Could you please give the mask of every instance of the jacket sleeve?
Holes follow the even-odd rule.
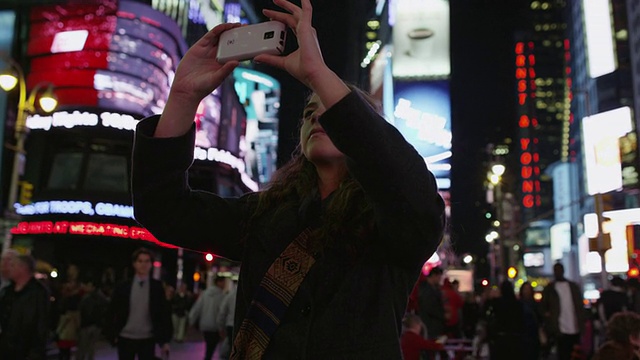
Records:
[[[246,203],[247,197],[224,199],[212,193],[192,190],[188,183],[188,170],[193,162],[195,137],[195,126],[184,136],[172,138],[157,138],[153,137],[159,116],[153,116],[140,122],[136,129],[132,159],[132,190],[135,219],[144,226],[161,241],[196,251],[211,252],[223,257],[238,260],[242,252],[242,246],[240,240],[242,233],[242,224],[247,214]]]
[[[171,316],[171,306],[164,293],[164,290],[161,283],[158,283],[158,287],[157,296],[160,300],[160,319],[159,319],[161,328],[158,334],[157,339],[157,343],[161,346],[171,341],[173,334],[173,324]]]
[[[190,310],[188,316],[189,324],[193,326],[198,326],[199,322],[200,314],[202,310],[202,300],[203,294],[201,294],[198,298],[193,306]]]
[[[47,289],[41,288],[35,295],[34,307],[32,310],[35,314],[36,322],[33,337],[34,342],[30,348],[27,359],[43,359],[43,354],[46,354],[46,345],[48,342],[49,309],[49,298]]]
[[[319,120],[325,131],[339,150],[347,156],[349,169],[365,190],[366,194],[374,203],[375,220],[379,231],[383,234],[384,242],[377,246],[391,262],[415,270],[423,265],[424,261],[435,251],[442,237],[445,219],[443,201],[439,194],[433,174],[428,170],[424,159],[404,138],[400,132],[383,118],[376,111],[359,93],[353,91],[325,112]]]

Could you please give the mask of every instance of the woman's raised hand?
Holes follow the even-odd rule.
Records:
[[[159,137],[173,137],[185,134],[191,127],[198,107],[202,99],[215,90],[234,69],[238,65],[238,61],[230,61],[222,65],[216,59],[220,34],[227,30],[242,26],[238,24],[222,24],[215,27],[202,37],[189,49],[180,62],[172,84],[168,100],[155,131],[154,136]]]
[[[326,108],[330,107],[351,91],[338,76],[327,67],[322,56],[315,29],[312,25],[312,8],[310,0],[301,0],[301,8],[287,0],[273,0],[275,4],[288,12],[283,12],[265,9],[263,13],[272,20],[280,21],[292,29],[297,39],[298,49],[285,57],[265,54],[257,55],[253,60],[283,69],[317,94]]]
[[[255,61],[265,63],[283,69],[310,88],[316,76],[327,70],[327,68],[322,56],[318,42],[315,28],[312,25],[312,7],[309,0],[302,0],[301,8],[287,0],[273,0],[274,4],[284,9],[286,12],[277,11],[266,9],[262,12],[271,19],[282,22],[292,29],[297,39],[299,46],[297,50],[285,57],[280,56],[263,54],[255,57]]]
[[[230,61],[223,65],[216,60],[218,45],[220,34],[227,30],[242,26],[239,24],[224,23],[215,27],[198,40],[186,53],[178,66],[172,86],[172,93],[179,94],[188,98],[192,98],[198,102],[218,87],[233,70],[238,65],[238,61]]]

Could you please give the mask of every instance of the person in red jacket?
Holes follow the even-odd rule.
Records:
[[[425,339],[422,334],[424,326],[419,316],[414,314],[406,314],[402,321],[403,325],[403,331],[401,337],[401,347],[403,358],[405,360],[419,360],[420,356],[423,351],[429,351],[438,352],[444,350],[443,344],[432,340]]]
[[[451,338],[461,338],[460,315],[464,302],[461,296],[450,281],[446,279],[443,284],[442,289],[441,287],[445,311],[445,334]]]

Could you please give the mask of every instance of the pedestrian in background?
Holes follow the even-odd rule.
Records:
[[[523,359],[532,360],[538,360],[540,356],[540,335],[541,331],[540,324],[540,314],[539,305],[534,298],[534,290],[530,282],[526,281],[520,286],[519,298],[523,308],[524,324],[524,342]]]
[[[599,318],[604,326],[607,322],[615,313],[625,311],[630,309],[625,280],[618,276],[613,276],[610,282],[610,287],[607,289],[602,291],[597,302],[597,309]]]
[[[58,299],[58,312],[59,316],[57,321],[56,334],[59,360],[70,360],[72,350],[77,344],[80,321],[79,304],[83,294],[82,288],[79,279],[79,268],[75,265],[71,264],[67,267],[66,280],[62,286],[60,295]]]
[[[592,359],[593,360],[640,360],[640,315],[634,312],[618,312],[612,316],[606,325],[606,337],[607,341],[597,350]]]
[[[627,288],[628,292],[627,293],[629,305],[629,310],[633,311],[640,314],[640,281],[636,278],[629,278],[627,281]]]
[[[223,332],[224,328],[219,325],[218,318],[221,306],[226,295],[224,291],[226,283],[226,278],[221,276],[216,276],[213,285],[209,287],[200,295],[191,309],[189,315],[189,323],[197,328],[202,332],[206,346],[204,360],[210,360],[212,357]]]
[[[187,324],[187,316],[192,302],[191,296],[187,291],[187,285],[183,281],[178,287],[177,291],[175,292],[171,301],[173,329],[174,331],[173,338],[176,342],[180,343],[184,341]]]
[[[545,332],[549,341],[556,346],[557,360],[569,360],[576,345],[580,345],[580,335],[583,330],[585,322],[585,315],[583,309],[582,295],[579,286],[575,283],[564,278],[564,267],[560,262],[553,265],[554,281],[550,282],[543,290],[543,296],[541,302],[541,310],[543,314]]]
[[[457,339],[462,337],[461,322],[462,308],[464,304],[463,298],[455,288],[453,283],[446,278],[441,288],[442,290],[442,294],[445,313],[445,327],[444,334],[451,338]]]
[[[76,355],[76,360],[92,360],[95,358],[96,346],[102,335],[105,318],[109,304],[108,300],[99,287],[99,283],[90,276],[86,276],[81,283],[81,285],[84,295],[79,304],[80,320],[80,327],[78,337],[78,343]]]
[[[161,282],[150,277],[150,272],[153,262],[153,256],[150,250],[141,247],[132,254],[132,262],[134,270],[134,277],[119,284],[114,289],[107,317],[107,335],[110,342],[117,346],[119,360],[132,360],[137,356],[139,360],[151,360],[155,358],[155,348],[156,344],[160,345],[163,356],[168,356],[170,348],[169,343],[173,333],[172,329],[170,308],[165,296],[164,288]]]
[[[231,343],[233,339],[233,333],[235,317],[235,308],[237,289],[237,281],[234,281],[232,287],[223,300],[218,316],[218,323],[221,328],[224,329],[224,339],[220,351],[220,359],[228,359],[231,351]]]
[[[426,339],[424,338],[425,332],[425,328],[419,316],[415,314],[407,313],[402,321],[403,329],[401,337],[401,345],[403,360],[421,360],[421,355],[427,352],[440,352],[444,350],[444,345],[435,341]]]
[[[443,274],[443,270],[439,267],[433,267],[427,275],[425,280],[419,284],[418,293],[418,314],[426,328],[426,338],[434,340],[444,335],[446,322],[445,315],[444,301],[441,289],[441,282]]]
[[[0,335],[0,359],[16,359],[41,360],[45,359],[46,348],[49,332],[49,311],[50,303],[48,290],[34,278],[35,268],[35,259],[29,255],[18,255],[11,263],[11,269],[8,275],[13,284],[0,290],[0,327],[2,331]]]
[[[14,249],[5,249],[0,257],[0,290],[10,285],[11,284],[10,275],[12,261],[13,261],[18,257],[19,253]]]
[[[499,297],[488,300],[486,306],[488,335],[490,350],[490,358],[493,360],[499,360],[513,358],[524,359],[526,355],[524,352],[524,310],[522,305],[515,295],[513,284],[508,280],[504,280],[500,285]]]

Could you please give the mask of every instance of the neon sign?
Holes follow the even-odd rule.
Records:
[[[146,229],[141,227],[111,224],[88,222],[79,222],[59,221],[55,222],[49,221],[40,221],[38,222],[21,222],[11,229],[11,234],[16,235],[35,235],[64,234],[90,236],[105,236],[147,241],[164,247],[173,248],[177,248],[176,246],[161,242]]]
[[[108,112],[103,112],[99,114],[88,112],[74,111],[71,113],[64,111],[51,113],[51,115],[43,116],[37,114],[28,116],[26,121],[26,125],[29,129],[36,130],[43,130],[48,131],[53,127],[57,127],[70,129],[79,126],[94,127],[100,124],[105,127],[133,131],[139,121],[130,115]]]
[[[538,138],[534,136],[535,129],[538,125],[538,120],[533,117],[530,118],[526,113],[529,108],[529,100],[535,98],[535,93],[536,87],[535,80],[535,71],[533,67],[535,63],[535,54],[526,55],[525,52],[533,52],[533,42],[528,43],[526,47],[523,42],[518,42],[515,49],[516,55],[516,75],[518,95],[518,103],[524,113],[520,116],[518,123],[521,135],[520,142],[520,158],[521,182],[522,204],[525,208],[531,208],[541,205],[541,186],[539,178],[540,174],[539,161],[539,154],[537,151]]]
[[[55,201],[41,201],[23,205],[16,203],[14,206],[16,213],[23,216],[53,214],[80,214],[92,216],[96,215],[101,216],[107,216],[133,219],[133,207],[129,205],[125,205],[100,202],[96,203],[95,205],[88,201],[72,201],[57,200]]]

